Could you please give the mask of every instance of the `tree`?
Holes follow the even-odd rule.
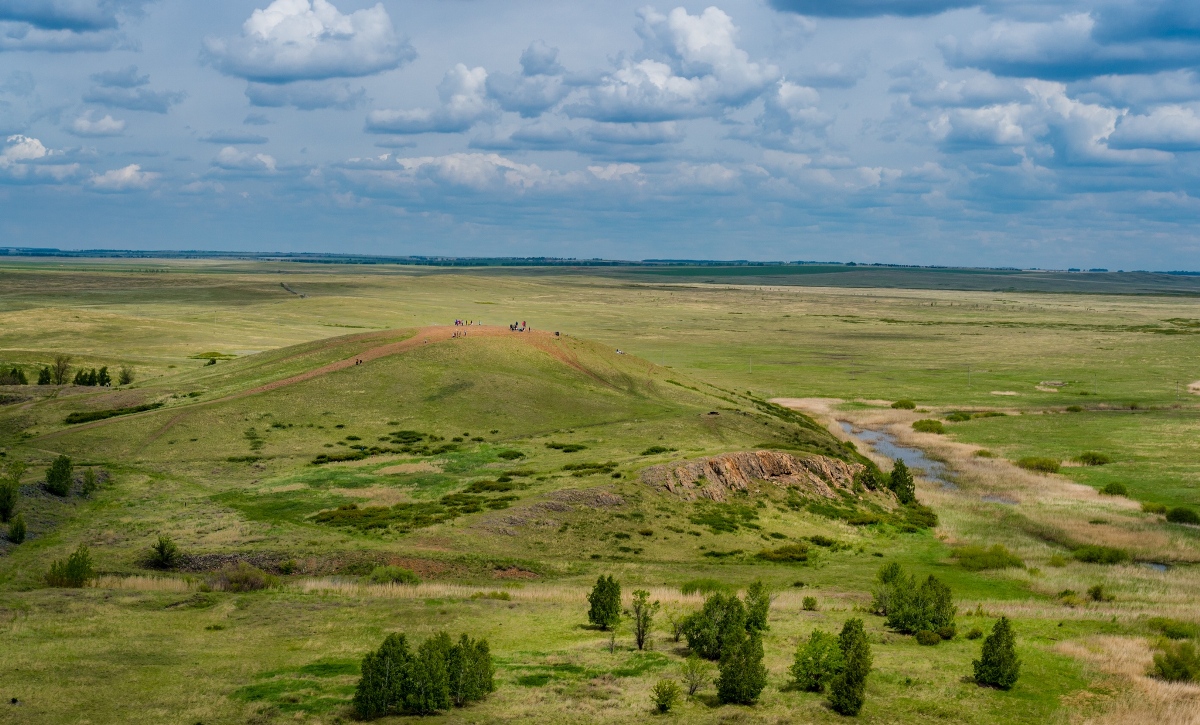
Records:
[[[688,697],[693,696],[706,685],[711,677],[712,665],[693,652],[684,662],[681,669],[681,675],[687,687]]]
[[[408,689],[404,694],[402,710],[407,714],[422,715],[432,714],[450,708],[450,682],[447,660],[452,644],[448,634],[441,632],[422,643],[411,663],[411,672]]]
[[[634,590],[631,609],[633,618],[635,640],[638,650],[642,650],[652,626],[654,614],[658,611],[660,604],[657,600],[653,602],[649,602],[649,592],[645,590]]]
[[[745,600],[746,613],[746,627],[751,630],[763,632],[769,629],[768,619],[771,601],[771,596],[763,583],[759,580],[753,583],[748,587]]]
[[[356,688],[352,703],[356,715],[364,720],[382,717],[395,710],[402,698],[405,682],[409,676],[412,657],[404,634],[394,633],[385,638],[378,651],[368,653],[364,658],[361,667],[361,678]]]
[[[52,383],[52,372],[49,366],[44,366],[39,372],[37,382],[38,385],[48,385]]]
[[[670,711],[679,699],[680,695],[680,689],[678,685],[674,680],[668,679],[660,679],[652,689],[652,699],[655,705],[656,710],[660,713],[665,713]]]
[[[8,372],[0,372],[0,385],[28,385],[28,380],[23,370],[17,366],[13,366]]]
[[[843,661],[842,669],[830,682],[829,702],[832,708],[841,715],[856,716],[863,706],[866,680],[872,665],[872,656],[862,621],[858,619],[849,619],[845,624],[837,640]]]
[[[742,629],[731,641],[727,642],[718,666],[720,672],[717,683],[718,698],[721,703],[754,704],[766,685],[767,673],[763,662],[764,654],[760,634],[756,631],[747,633]]]
[[[450,649],[447,659],[450,698],[455,706],[462,707],[471,702],[479,701],[495,690],[494,677],[495,670],[486,639],[472,640],[464,633],[457,644]]]
[[[3,477],[0,480],[0,522],[8,522],[15,512],[19,500],[20,486],[20,480],[26,468],[26,464],[22,461],[13,460],[6,465]]]
[[[1008,619],[1002,616],[983,643],[980,660],[973,660],[974,678],[977,683],[1005,690],[1010,689],[1019,677],[1020,662],[1015,651],[1015,637]]]
[[[931,574],[919,587],[914,576],[905,574],[899,564],[893,562],[884,565],[879,571],[872,606],[872,610],[887,617],[887,626],[901,633],[914,633],[922,631],[950,632],[952,637],[956,608],[950,588]]]
[[[134,380],[134,372],[132,368],[128,366],[122,366],[119,371],[118,378],[118,384],[123,386],[131,384]]]
[[[690,615],[684,625],[684,634],[690,648],[705,659],[716,660],[721,657],[726,643],[746,631],[746,612],[742,601],[733,593],[717,592],[709,596],[700,610]]]
[[[790,670],[793,686],[808,692],[823,692],[831,679],[839,673],[843,666],[843,656],[837,640],[833,635],[815,628],[807,641],[799,644]]]
[[[26,526],[24,521],[23,514],[18,513],[9,526],[8,535],[9,541],[15,544],[22,544],[26,537]]]
[[[57,496],[68,496],[73,482],[73,466],[70,458],[64,455],[59,455],[52,463],[46,474],[46,490]]]
[[[889,489],[893,491],[901,504],[910,504],[916,502],[915,491],[915,485],[912,476],[903,460],[897,458],[889,479]]]
[[[88,385],[88,379],[87,372],[82,369],[76,371],[73,381],[73,385],[82,386]]]
[[[148,560],[150,566],[161,569],[173,569],[178,565],[181,555],[178,547],[168,535],[160,535],[157,541],[152,545]]]
[[[608,630],[616,625],[620,621],[621,601],[621,590],[620,585],[611,575],[607,577],[600,576],[592,591],[588,596],[590,607],[588,614],[589,622],[599,627],[603,630]]]
[[[453,644],[448,634],[442,632],[425,641],[414,653],[410,651],[405,635],[397,633],[388,636],[377,651],[368,653],[362,663],[362,676],[356,688],[352,704],[357,718],[366,720],[393,714],[431,714],[482,699],[494,689],[494,666],[486,640],[472,640],[464,633],[457,644]]]
[[[97,385],[106,387],[111,386],[112,380],[108,370],[107,366],[104,366],[99,369],[97,377]]]
[[[65,560],[58,560],[53,562],[46,576],[46,581],[49,586],[56,587],[81,587],[94,576],[93,563],[87,546],[82,544]]]
[[[50,366],[52,380],[55,385],[64,385],[68,381],[71,368],[71,362],[72,358],[68,355],[60,355],[55,356],[54,363]]]
[[[84,469],[82,480],[82,486],[81,491],[84,496],[89,496],[95,491],[98,486],[98,478],[94,468],[88,468]]]

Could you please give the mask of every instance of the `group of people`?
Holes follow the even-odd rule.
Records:
[[[462,326],[468,326],[477,324],[481,324],[474,321],[466,320],[456,319],[454,323],[455,327]]]
[[[532,329],[527,326],[525,321],[521,321],[519,322],[515,322],[510,325],[510,331],[523,332]]]

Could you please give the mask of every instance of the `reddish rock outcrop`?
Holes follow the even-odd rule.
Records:
[[[764,481],[786,488],[800,488],[806,494],[832,498],[838,497],[833,488],[851,489],[854,477],[865,466],[818,455],[798,456],[784,452],[760,450],[761,451],[728,453],[700,459],[657,465],[643,470],[641,475],[644,482],[666,490],[690,501],[700,497],[724,503],[732,491],[747,490],[754,481]]]

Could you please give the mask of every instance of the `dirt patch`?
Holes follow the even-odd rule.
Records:
[[[540,577],[537,573],[514,566],[503,568],[498,568],[492,571],[492,577],[498,579],[517,580],[532,580]]]
[[[1040,385],[1036,386],[1035,385],[1035,389],[1041,392],[1050,392],[1055,393],[1060,392],[1059,388]]]
[[[1005,396],[1017,396],[1020,394],[1015,391],[990,391],[990,395]]]
[[[649,467],[642,472],[643,482],[668,491],[688,500],[703,498],[724,503],[732,491],[747,491],[754,481],[766,481],[785,488],[800,488],[810,493],[827,498],[838,498],[834,488],[850,489],[855,475],[864,468],[861,464],[852,464],[819,455],[801,457],[777,451],[756,451],[723,454],[716,456]]]
[[[417,473],[439,473],[443,471],[440,466],[428,461],[421,461],[423,462],[401,464],[378,469],[375,473],[381,475],[406,474]]]
[[[582,505],[591,508],[598,508],[617,507],[625,504],[625,500],[620,496],[611,492],[600,489],[562,489],[551,494],[552,499],[557,501]]]
[[[1196,381],[1188,384],[1188,393],[1200,395],[1200,381]]]

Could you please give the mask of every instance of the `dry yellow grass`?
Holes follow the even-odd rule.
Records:
[[[1096,725],[1195,725],[1200,722],[1200,685],[1164,682],[1145,676],[1152,660],[1152,651],[1144,639],[1126,637],[1102,636],[1080,641],[1063,642],[1057,645],[1055,650],[1090,663],[1105,674],[1129,683],[1130,687],[1122,689],[1114,701],[1102,715],[1076,721]]]

